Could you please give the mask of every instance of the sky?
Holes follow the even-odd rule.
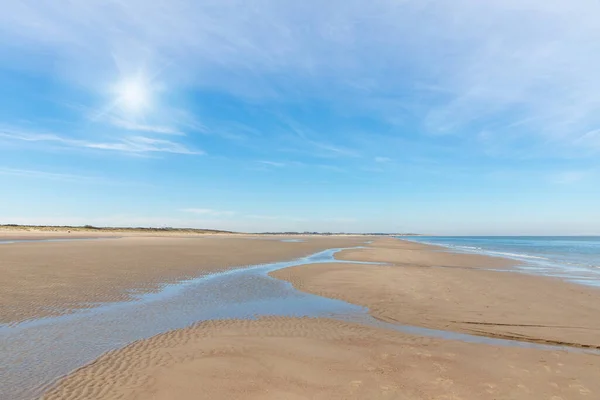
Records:
[[[600,3],[594,0],[370,0],[290,1],[268,0],[86,0],[21,0],[1,4],[0,21],[0,223],[118,226],[190,227],[250,231],[412,232],[434,234],[549,234],[600,234]]]

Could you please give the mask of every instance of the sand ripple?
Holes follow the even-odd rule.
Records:
[[[134,343],[121,350],[109,353],[64,379],[44,396],[44,400],[107,399],[301,399],[370,399],[381,398],[424,399],[529,399],[550,398],[557,399],[592,398],[600,392],[600,365],[591,365],[592,356],[519,349],[499,348],[416,337],[327,319],[287,318],[282,317],[253,320],[210,321]]]

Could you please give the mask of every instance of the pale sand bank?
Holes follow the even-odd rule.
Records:
[[[600,365],[597,356],[469,344],[424,338],[325,319],[264,318],[256,321],[235,320],[206,322],[190,328],[174,331],[132,344],[121,350],[109,353],[64,379],[43,397],[47,400],[96,399],[156,399],[438,399],[547,399],[558,400],[596,398],[600,392]]]
[[[128,300],[132,293],[154,291],[162,285],[229,268],[285,260],[290,260],[330,248],[356,246],[365,243],[367,237],[302,237],[303,242],[281,242],[291,237],[224,235],[196,235],[183,237],[131,237],[91,240],[56,242],[25,242],[0,245],[0,323],[12,323],[28,319],[60,314],[72,309],[91,306],[99,302]],[[38,239],[57,238],[63,234],[52,235],[35,233],[28,233],[25,237]],[[89,233],[81,233],[72,237],[88,237]],[[15,239],[14,233],[2,236]]]
[[[350,249],[335,256],[338,260],[363,261],[389,263],[396,265],[416,266],[434,266],[468,268],[483,268],[498,269],[507,268],[516,265],[516,261],[505,258],[473,254],[462,254],[449,252],[447,248],[392,238],[380,238],[365,248],[357,249]]]
[[[248,321],[244,320],[210,321],[134,343],[121,350],[111,352],[65,378],[44,397],[50,399],[304,399],[538,399],[564,400],[598,398],[600,394],[600,359],[599,355],[484,345],[428,338],[325,319],[297,319],[280,317]],[[391,266],[334,263],[293,267],[271,273],[276,277],[289,280],[300,289],[367,306],[376,317],[392,322],[498,336],[523,336],[528,339],[595,345],[598,337],[598,294],[594,290],[551,279],[486,269],[485,257],[443,253],[436,248],[381,238],[363,250],[351,250],[340,253],[339,257],[390,262]],[[498,268],[509,268],[511,261],[491,258]],[[450,268],[437,268],[429,265],[444,265]]]
[[[600,348],[600,290],[551,278],[488,270],[489,263],[506,267],[512,261],[475,255],[451,254],[426,245],[387,239],[377,241],[365,249],[346,250],[335,256],[339,259],[388,262],[389,266],[345,264],[315,264],[288,268],[270,273],[274,277],[290,281],[297,289],[319,295],[339,299],[368,308],[373,316],[387,322],[512,339]],[[450,268],[437,268],[430,265],[444,265]],[[474,267],[480,262],[481,268]]]

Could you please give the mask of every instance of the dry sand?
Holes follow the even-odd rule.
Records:
[[[362,261],[388,263],[398,266],[438,266],[462,268],[480,268],[505,269],[515,265],[515,261],[505,258],[495,257],[473,254],[461,254],[448,252],[444,247],[399,240],[394,238],[380,238],[365,248],[355,249],[350,249],[335,256],[339,260]]]
[[[47,400],[102,399],[386,399],[544,399],[559,400],[600,398],[600,356],[566,351],[549,351],[466,343],[421,337],[326,319],[298,319],[281,317],[247,321],[210,321],[134,343],[120,350],[109,353],[65,378],[45,395]],[[553,279],[529,276],[509,272],[512,262],[498,258],[451,254],[437,248],[389,239],[379,239],[365,249],[345,251],[337,256],[342,259],[389,262],[389,266],[341,263],[300,266],[274,272],[273,276],[290,281],[299,289],[367,306],[375,317],[391,322],[503,337],[521,337],[526,340],[567,343],[576,346],[598,346],[600,327],[600,292]],[[108,260],[123,266],[143,263],[122,276],[130,286],[142,278],[159,280],[173,276],[183,277],[204,272],[201,265],[212,266],[219,260],[221,268],[234,261],[286,256],[293,252],[312,252],[322,248],[348,246],[365,238],[315,238],[315,243],[264,243],[260,240],[205,238],[207,245],[190,245],[195,239],[138,239],[86,242],[84,251],[75,251],[81,243],[71,242],[60,251],[41,251],[31,256],[31,263],[54,254],[52,265],[71,251],[89,261],[90,270],[101,275],[103,281],[95,286],[105,286],[122,267],[106,266]],[[68,278],[70,289],[85,283],[85,279]],[[206,264],[196,262],[187,270],[188,261],[206,257]],[[80,267],[70,266],[66,270],[71,277]],[[41,273],[44,267],[38,267],[33,274]]]
[[[210,321],[191,328],[174,331],[135,343],[121,350],[107,354],[61,381],[59,385],[44,396],[45,400],[105,399],[139,400],[244,399],[540,399],[562,400],[599,398],[600,390],[600,364],[597,356],[469,344],[416,337],[332,320],[313,319],[266,318],[256,321]]]
[[[131,294],[156,290],[161,285],[233,267],[292,259],[334,247],[354,246],[365,243],[366,237],[301,237],[304,242],[294,243],[281,242],[281,238],[270,236],[211,235],[193,235],[178,237],[131,237],[78,241],[52,242],[25,242],[0,245],[0,323],[13,323],[26,319],[60,314],[72,309],[91,306],[98,302],[126,300]],[[3,232],[0,240],[23,239],[63,238],[64,232],[51,233]],[[89,237],[91,233],[77,233],[69,237]]]
[[[316,264],[293,267],[273,272],[272,276],[292,282],[297,289],[368,307],[374,317],[388,322],[475,334],[536,342],[600,348],[600,290],[570,283],[554,278],[539,277],[506,271],[493,271],[486,268],[490,265],[507,266],[511,261],[498,258],[442,252],[436,247],[389,239],[381,239],[364,249],[343,251],[337,255],[338,259],[387,262],[389,266],[346,264]],[[441,269],[431,265],[445,265]]]

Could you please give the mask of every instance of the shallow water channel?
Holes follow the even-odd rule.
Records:
[[[289,283],[269,277],[268,272],[296,265],[335,262],[352,263],[348,261],[339,261],[334,258],[335,253],[343,249],[330,249],[297,260],[245,267],[208,275],[162,287],[160,291],[137,296],[131,301],[97,304],[90,308],[59,316],[32,320],[12,325],[0,325],[0,398],[16,400],[36,398],[60,377],[90,362],[107,351],[120,348],[134,341],[210,319],[249,318],[270,315],[288,316],[329,317],[397,330],[412,334],[484,344],[538,348],[555,350],[561,347],[490,338],[380,322],[370,316],[365,308],[340,301],[297,291]],[[367,269],[373,263],[363,263]]]

